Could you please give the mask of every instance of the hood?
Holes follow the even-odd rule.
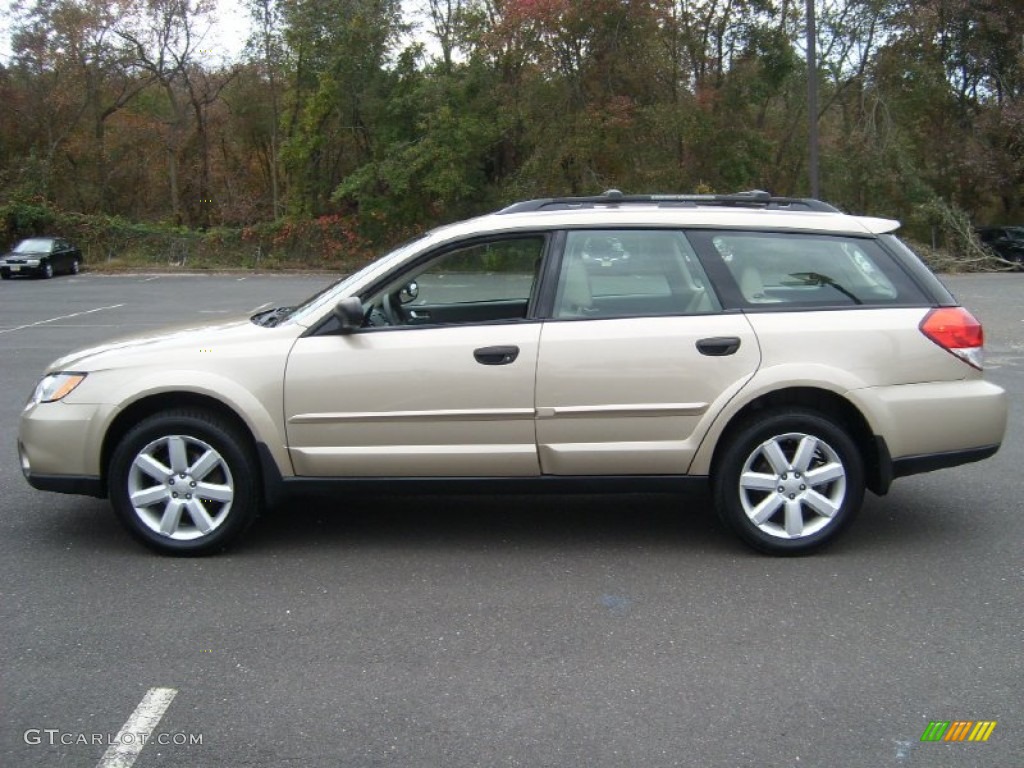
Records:
[[[49,256],[51,252],[48,250],[40,250],[38,251],[9,251],[3,254],[0,258],[4,259],[17,258],[36,258],[44,256]]]
[[[133,334],[74,351],[56,360],[48,367],[48,371],[91,371],[125,367],[137,362],[136,357],[164,354],[174,352],[197,353],[215,346],[222,347],[245,341],[252,341],[255,337],[268,339],[287,326],[272,328],[255,325],[248,317],[185,324]]]

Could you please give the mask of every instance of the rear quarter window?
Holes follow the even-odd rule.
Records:
[[[928,303],[924,294],[874,239],[805,233],[702,232],[693,234],[703,254],[725,266],[714,271],[733,284],[725,293],[734,295],[739,305],[751,308],[810,308],[860,306],[902,306]]]

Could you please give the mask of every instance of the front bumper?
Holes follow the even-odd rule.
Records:
[[[42,474],[34,471],[29,453],[19,438],[18,445],[19,462],[24,476],[30,485],[39,490],[69,494],[93,496],[99,498],[105,498],[107,494],[105,485],[101,476],[81,476],[61,474]]]
[[[72,404],[63,402],[30,404],[23,411],[18,434],[18,451],[22,471],[31,486],[44,490],[100,496],[104,495],[100,454],[104,432],[112,413],[112,405]]]
[[[39,274],[42,270],[41,262],[33,260],[18,263],[0,262],[0,274],[12,276],[25,275],[34,275]]]

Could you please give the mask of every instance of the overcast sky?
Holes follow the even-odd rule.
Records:
[[[217,22],[211,30],[203,45],[204,51],[208,48],[213,51],[213,55],[225,60],[234,60],[238,59],[246,43],[250,30],[248,13],[243,4],[237,0],[218,0]],[[0,61],[7,63],[11,57],[10,36],[12,21],[11,7],[14,0],[0,0]],[[425,4],[425,0],[403,0],[402,4],[407,21],[420,21],[422,17],[420,12]],[[414,33],[413,37],[422,39],[423,35]],[[430,41],[426,41],[429,49]]]

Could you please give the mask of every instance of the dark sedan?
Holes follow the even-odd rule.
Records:
[[[48,279],[59,272],[77,274],[83,261],[81,251],[63,239],[51,237],[39,237],[24,239],[0,259],[0,278],[5,279],[24,274],[35,275]]]
[[[977,230],[980,239],[984,245],[997,255],[1008,261],[1016,262],[1019,270],[1024,270],[1024,226],[1004,226],[1002,227],[984,227]]]

